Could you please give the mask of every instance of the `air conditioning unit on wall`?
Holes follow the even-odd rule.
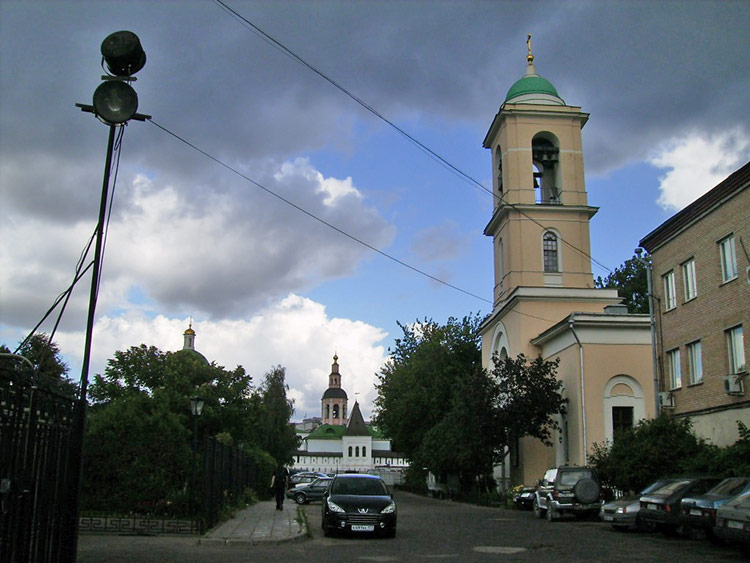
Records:
[[[742,379],[744,375],[731,374],[724,377],[724,384],[725,392],[730,395],[744,395],[744,388]]]
[[[660,408],[665,408],[670,409],[674,408],[674,398],[671,392],[659,392],[658,394],[659,400],[659,404]]]

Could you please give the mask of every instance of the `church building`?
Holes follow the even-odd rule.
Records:
[[[299,450],[295,452],[291,470],[316,471],[326,473],[338,473],[347,471],[368,472],[377,472],[387,479],[391,472],[399,472],[409,464],[401,455],[391,451],[391,441],[383,436],[376,428],[365,422],[359,405],[356,401],[348,415],[348,395],[341,386],[341,375],[339,369],[338,356],[334,355],[329,381],[329,386],[323,394],[321,401],[321,414],[322,424],[305,437]]]
[[[628,314],[615,289],[595,289],[591,265],[589,223],[599,209],[588,204],[583,163],[582,130],[590,116],[578,107],[565,103],[551,82],[537,74],[529,36],[526,74],[511,86],[485,137],[483,146],[491,151],[494,201],[493,214],[483,233],[493,239],[495,286],[492,312],[481,324],[483,366],[493,370],[492,354],[514,357],[523,352],[528,358],[560,359],[558,373],[567,402],[567,413],[559,419],[561,430],[554,438],[554,447],[545,447],[538,439],[522,438],[512,445],[504,477],[513,484],[533,484],[548,468],[562,464],[585,465],[595,443],[611,440],[616,430],[633,426],[641,419],[653,417],[657,412],[649,316]]]

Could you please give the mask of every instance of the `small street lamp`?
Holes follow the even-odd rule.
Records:
[[[190,408],[193,419],[193,448],[194,454],[198,449],[198,419],[201,415],[205,402],[205,400],[199,396],[195,396],[190,399]]]
[[[197,396],[190,399],[190,404],[191,414],[195,417],[199,417],[202,413],[203,407],[205,403],[204,399],[198,396]]]

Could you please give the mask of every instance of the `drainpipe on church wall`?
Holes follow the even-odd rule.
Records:
[[[587,465],[588,450],[586,414],[585,393],[584,360],[583,346],[574,328],[574,321],[572,317],[569,320],[569,327],[571,332],[574,337],[579,348],[580,383],[581,407],[581,414],[583,438],[584,465]]]

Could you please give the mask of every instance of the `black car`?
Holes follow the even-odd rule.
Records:
[[[683,498],[689,496],[702,495],[718,484],[722,479],[715,477],[687,477],[672,481],[640,498],[640,506],[639,517],[646,522],[652,522],[665,534],[673,534],[680,525],[680,505]]]
[[[292,499],[298,504],[306,504],[314,500],[320,500],[324,498],[332,480],[330,477],[324,477],[313,480],[311,483],[303,483],[292,488],[286,492],[286,497]]]
[[[333,532],[374,533],[394,538],[396,534],[397,511],[396,505],[383,480],[379,476],[363,474],[341,474],[334,477],[323,503],[322,526],[325,536],[330,536]]]
[[[514,503],[518,508],[526,510],[531,510],[532,508],[536,487],[522,487],[515,495],[513,499]]]

